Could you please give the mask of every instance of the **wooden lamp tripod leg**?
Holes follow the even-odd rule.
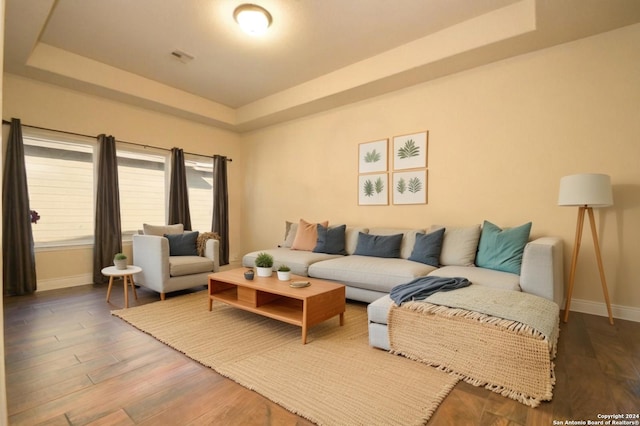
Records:
[[[574,286],[575,278],[575,274],[578,256],[581,242],[584,218],[584,214],[586,207],[581,206],[579,208],[576,228],[575,239],[572,257],[570,273],[569,278],[569,284],[567,297],[565,307],[564,322],[566,323],[568,320],[572,294]]]
[[[587,210],[589,216],[591,229],[594,245],[597,262],[598,267],[605,300],[606,302],[610,325],[614,325],[611,308],[605,276],[604,271],[598,239],[595,224],[594,216],[592,208],[588,207]]]

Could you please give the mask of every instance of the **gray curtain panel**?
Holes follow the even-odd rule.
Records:
[[[11,122],[6,154],[3,178],[3,278],[4,290],[3,294],[8,296],[29,294],[35,292],[37,284],[35,264],[34,242],[31,224],[31,219],[21,124],[19,119],[12,118]]]
[[[188,189],[186,177],[186,170],[183,150],[178,148],[172,148],[171,153],[171,177],[169,203],[169,220],[168,224],[177,224],[182,223],[185,230],[191,230],[190,212],[189,207]]]
[[[93,267],[93,277],[94,283],[106,283],[108,279],[100,271],[105,267],[113,265],[113,259],[115,254],[122,251],[121,221],[116,146],[115,137],[102,134],[97,137],[99,144],[98,175],[95,224],[94,238],[95,236]]]
[[[229,236],[228,213],[228,193],[227,170],[227,165],[228,159],[224,156],[215,155],[213,162],[213,186],[214,184],[213,205],[212,232],[217,232],[220,236],[220,265],[225,265],[229,264]]]

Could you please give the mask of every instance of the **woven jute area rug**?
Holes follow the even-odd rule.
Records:
[[[370,347],[368,343],[366,305],[347,304],[344,326],[340,327],[337,317],[310,328],[306,345],[301,344],[301,328],[214,302],[212,313],[208,311],[206,292],[199,292],[133,308],[119,310],[112,313],[162,342],[247,388],[255,391],[292,412],[320,425],[416,425],[425,424],[459,379],[426,365]]]

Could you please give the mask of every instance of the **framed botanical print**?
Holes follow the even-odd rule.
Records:
[[[359,205],[389,205],[388,197],[389,192],[388,187],[388,173],[381,173],[379,174],[371,174],[359,175],[358,180],[358,201]]]
[[[419,168],[427,168],[428,131],[400,136],[393,137],[393,164],[394,170],[401,170]]]
[[[393,204],[426,204],[427,200],[427,169],[413,171],[399,172],[393,172]]]
[[[359,166],[359,173],[386,172],[388,167],[388,139],[381,140],[359,144],[359,152],[358,156]]]

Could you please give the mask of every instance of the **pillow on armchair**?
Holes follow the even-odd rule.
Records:
[[[160,236],[180,234],[184,233],[184,228],[183,224],[165,225],[158,226],[144,223],[143,228],[144,235],[149,235]]]

